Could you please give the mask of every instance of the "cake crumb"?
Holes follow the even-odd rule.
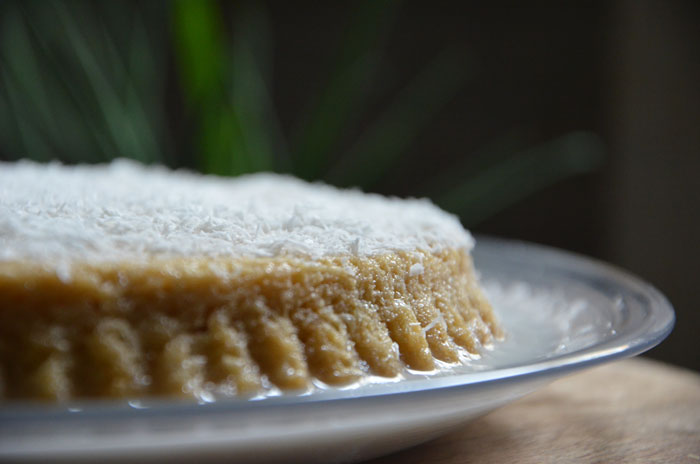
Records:
[[[424,269],[423,265],[419,263],[415,263],[410,267],[409,272],[409,276],[412,277],[418,276],[423,274],[424,270]]]

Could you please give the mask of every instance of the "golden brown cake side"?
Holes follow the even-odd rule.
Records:
[[[32,263],[0,263],[0,398],[62,400],[87,397],[135,397],[155,395],[195,396],[207,392],[222,395],[262,394],[272,385],[284,390],[305,389],[314,378],[331,385],[345,385],[368,375],[394,377],[407,368],[426,371],[436,368],[435,360],[458,363],[460,348],[477,354],[480,346],[502,335],[491,308],[480,291],[468,253],[458,248],[437,252],[400,252],[371,256],[341,256],[309,261],[293,258],[193,259],[156,260],[148,263],[74,264],[70,281],[61,280],[55,271]]]

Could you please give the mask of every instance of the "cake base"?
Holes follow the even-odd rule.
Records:
[[[462,249],[448,249],[434,253],[421,251],[388,253],[375,256],[337,256],[310,261],[295,258],[189,259],[154,260],[146,263],[74,264],[69,275],[33,263],[0,263],[0,398],[65,400],[75,398],[159,396],[199,396],[203,393],[228,396],[264,394],[268,389],[303,390],[315,379],[330,385],[347,385],[369,375],[393,378],[407,368],[422,371],[434,371],[438,361],[457,364],[461,350],[476,354],[483,345],[502,335],[492,310],[478,286],[470,256]]]

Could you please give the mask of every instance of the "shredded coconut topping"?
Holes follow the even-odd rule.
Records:
[[[423,265],[419,263],[415,263],[410,267],[409,272],[409,276],[414,277],[423,274],[424,270],[424,266]]]
[[[388,198],[355,190],[340,190],[323,184],[310,184],[288,176],[259,174],[230,179],[169,170],[162,167],[146,167],[130,161],[119,160],[107,165],[69,167],[58,164],[37,164],[32,162],[0,163],[0,261],[37,261],[59,265],[80,261],[98,262],[148,259],[155,257],[265,257],[294,256],[314,258],[331,255],[373,255],[389,251],[473,247],[473,240],[455,217],[442,211],[426,200]]]

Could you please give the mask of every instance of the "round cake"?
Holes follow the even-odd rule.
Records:
[[[272,391],[302,391],[314,385],[344,385],[375,377],[397,377],[408,370],[433,371],[476,354],[501,333],[491,308],[481,292],[469,255],[475,241],[456,219],[425,200],[386,198],[270,174],[259,174],[230,179],[150,167],[120,160],[108,165],[68,167],[58,164],[0,163],[0,398],[65,400],[75,398],[220,395],[227,396],[263,395]]]

